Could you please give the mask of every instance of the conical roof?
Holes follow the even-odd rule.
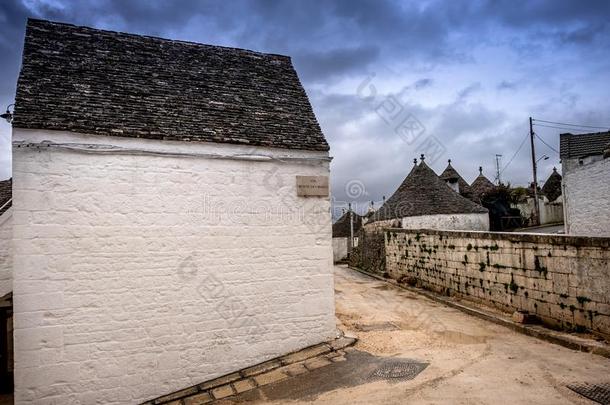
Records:
[[[394,193],[378,211],[375,220],[392,219],[413,216],[444,214],[486,213],[487,209],[454,192],[444,181],[440,179],[430,167],[423,161],[415,166]]]
[[[349,211],[346,211],[332,226],[332,237],[350,237],[351,231],[350,226]],[[362,219],[363,217],[353,211],[353,230],[355,235],[359,231],[362,225]]]
[[[459,193],[464,196],[470,195],[470,187],[466,181],[462,177],[453,167],[451,164],[451,159],[449,159],[448,164],[444,171],[439,177],[444,181],[448,181],[452,182],[457,181],[459,188]]]
[[[479,175],[473,182],[470,186],[472,195],[472,198],[476,201],[480,201],[484,195],[495,190],[495,185],[488,179],[482,174],[482,167],[479,167]]]
[[[562,176],[557,172],[556,168],[553,168],[553,171],[544,184],[541,190],[542,192],[547,198],[550,202],[555,201],[562,193],[561,185],[562,181]]]

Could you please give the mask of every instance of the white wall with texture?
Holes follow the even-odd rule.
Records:
[[[233,145],[158,141],[129,138],[90,136],[53,131],[14,130],[13,167],[15,394],[16,403],[89,403],[136,404],[333,337],[336,333],[333,292],[330,198],[297,198],[295,175],[329,176],[327,152],[294,151]],[[19,142],[40,142],[45,140],[67,144],[101,144],[130,149],[131,154],[102,154],[47,147],[27,147]],[[317,160],[280,162],[268,159],[252,161],[180,156],[181,152],[220,155],[265,154],[276,157],[298,157]],[[176,154],[159,156],[136,154],[135,149]]]
[[[610,158],[599,160],[599,159],[589,162],[584,162],[583,165],[573,164],[563,166],[563,183],[564,208],[566,219],[566,233],[574,235],[599,236],[610,236]]]
[[[12,256],[11,252],[12,244],[12,208],[10,208],[0,216],[0,297],[4,296],[12,291]]]
[[[469,214],[445,214],[427,215],[408,217],[403,217],[401,223],[402,229],[425,229],[448,230],[464,230],[485,231],[489,231],[489,217],[487,213],[473,213]]]

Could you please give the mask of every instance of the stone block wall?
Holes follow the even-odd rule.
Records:
[[[15,391],[15,403],[80,404],[137,404],[335,337],[336,332],[333,287],[330,198],[297,198],[296,175],[329,176],[327,152],[292,151],[232,145],[89,136],[62,132],[13,130],[13,142],[50,142],[67,145],[97,144],[101,149],[118,148],[129,153],[92,153],[49,147],[13,146],[13,176]],[[240,156],[265,154],[277,159],[243,160]],[[236,155],[237,159],[204,157]]]
[[[492,305],[508,312],[525,311],[538,316],[542,321],[551,326],[573,330],[588,329],[610,337],[610,238],[573,237],[562,235],[549,235],[481,232],[391,229],[385,231],[386,271],[391,278],[441,293],[459,296]]]
[[[369,272],[383,275],[385,271],[385,262],[386,256],[384,238],[384,233],[382,228],[367,225],[360,230],[358,234],[358,243],[354,248],[349,258],[349,265],[357,267]]]

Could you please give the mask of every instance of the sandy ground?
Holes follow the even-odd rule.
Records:
[[[520,334],[437,303],[417,294],[400,289],[338,265],[335,269],[336,310],[339,327],[358,336],[359,340],[352,355],[342,368],[324,367],[302,376],[298,376],[285,380],[267,395],[263,392],[238,402],[284,404],[314,403],[323,404],[510,404],[590,404],[594,403],[568,389],[565,384],[582,382],[595,383],[610,382],[610,360],[600,356],[574,351]],[[396,382],[378,381],[368,382],[367,378],[359,378],[359,368],[365,369],[365,358],[405,358],[429,364],[414,380]],[[358,379],[358,384],[344,384],[334,389],[331,379],[345,379],[346,372]],[[311,387],[304,391],[303,386],[311,386],[317,378],[322,383],[312,392]],[[303,391],[303,396],[294,395]]]

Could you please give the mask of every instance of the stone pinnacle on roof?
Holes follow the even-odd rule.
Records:
[[[415,167],[411,171],[394,193],[377,212],[376,220],[392,219],[413,216],[444,214],[486,213],[487,209],[454,192],[423,160]]]
[[[457,181],[459,188],[459,193],[465,197],[470,198],[471,193],[470,186],[454,168],[451,164],[451,159],[448,159],[448,164],[444,171],[443,171],[439,177],[444,181],[453,183]]]

